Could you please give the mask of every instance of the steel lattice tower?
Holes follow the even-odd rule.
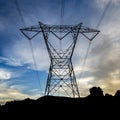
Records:
[[[49,25],[39,22],[39,25],[28,27],[20,29],[23,34],[30,40],[40,33],[42,33],[44,38],[47,49],[50,59],[50,64],[48,76],[45,91],[45,95],[53,95],[57,93],[58,96],[58,91],[63,95],[75,97],[80,97],[79,91],[78,88],[72,62],[72,58],[75,47],[77,40],[79,34],[81,34],[89,40],[93,40],[99,32],[99,30],[92,29],[84,26],[83,27],[82,23],[75,25]],[[65,38],[69,36],[71,33],[72,39],[69,40],[70,44],[64,49],[62,47],[58,48],[57,46],[53,46],[51,42],[50,34],[52,34],[58,42],[59,41],[64,41]],[[25,33],[27,32],[25,31],[34,33],[31,37],[27,34]],[[88,33],[92,33],[92,37],[89,36]]]

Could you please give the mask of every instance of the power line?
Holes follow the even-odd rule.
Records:
[[[36,71],[36,74],[39,84],[41,90],[41,87],[39,75],[37,65],[35,58],[33,47],[32,42],[30,39],[29,42],[31,50],[33,60]]]
[[[80,77],[81,78],[83,74],[83,72],[86,62],[89,52],[91,44],[91,41],[89,41],[89,44],[87,48],[86,53],[84,57],[84,59],[82,65]]]
[[[97,30],[100,26],[103,20],[103,18],[104,18],[107,11],[112,1],[113,0],[109,0],[107,4],[106,5],[104,10],[98,23],[96,27]],[[89,53],[92,41],[91,39],[89,42],[89,43],[85,56],[83,60],[83,62],[81,70],[80,79],[82,77],[85,64]]]
[[[101,24],[106,13],[112,1],[113,0],[109,0],[107,4],[106,5],[104,10],[98,23],[96,27],[96,28],[100,28],[99,27]]]
[[[15,5],[16,7],[21,20],[21,24],[22,23],[24,27],[26,26],[25,21],[20,8],[19,4],[17,0],[14,0]]]
[[[60,25],[62,25],[64,21],[63,16],[64,18],[64,0],[61,0],[61,14]]]
[[[35,66],[37,79],[39,83],[40,91],[41,89],[41,87],[39,75],[37,65],[34,54],[33,46],[31,40],[29,38],[29,43],[32,55],[34,66]],[[22,23],[25,28],[26,26],[25,21],[22,13],[18,2],[17,0],[14,0],[14,2],[16,6],[18,13],[18,14],[20,17]]]
[[[63,25],[64,12],[64,0],[61,0],[61,9],[60,14],[61,12],[60,17],[60,25]],[[59,48],[61,52],[62,46],[62,40],[60,38],[59,42]],[[61,31],[60,33],[60,37],[61,37]]]

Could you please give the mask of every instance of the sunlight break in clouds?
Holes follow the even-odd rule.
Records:
[[[0,67],[0,80],[6,80],[11,78],[11,72],[7,71],[9,70],[1,69]]]

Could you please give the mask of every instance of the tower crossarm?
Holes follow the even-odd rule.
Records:
[[[82,23],[75,25],[52,25],[44,24],[40,22],[39,21],[39,25],[36,25],[28,27],[22,28],[20,29],[23,34],[29,39],[31,39],[37,35],[38,33],[42,32],[42,28],[44,31],[44,32],[48,32],[57,33],[55,32],[60,33],[58,32],[65,33],[69,33],[69,32],[73,33],[77,33],[79,28],[80,28],[79,33],[80,33],[86,37],[87,38],[85,34],[86,33],[92,33],[96,34],[92,37],[94,38],[100,31],[98,30],[83,26]],[[25,33],[27,32],[31,32],[36,33],[31,37],[27,34]]]
[[[49,25],[43,24],[42,26],[45,32],[52,32],[50,31],[55,32],[61,32],[66,33],[70,31],[76,32],[76,31],[80,25],[81,25],[81,29],[80,29],[79,33],[86,33],[93,32],[91,33],[96,32],[101,32],[98,30],[89,28],[89,27],[82,26],[82,24],[79,25]],[[36,26],[25,27],[27,28],[22,28],[19,30],[24,31],[39,32],[42,32],[41,27],[38,25],[34,25]]]

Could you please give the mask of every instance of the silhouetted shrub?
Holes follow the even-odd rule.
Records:
[[[105,96],[106,97],[111,98],[109,97],[114,97],[110,94],[106,93]]]
[[[117,90],[114,96],[116,97],[120,97],[120,90]]]
[[[103,96],[103,92],[101,88],[99,87],[93,87],[89,89],[90,95],[96,97],[94,96],[98,97],[102,97]]]

